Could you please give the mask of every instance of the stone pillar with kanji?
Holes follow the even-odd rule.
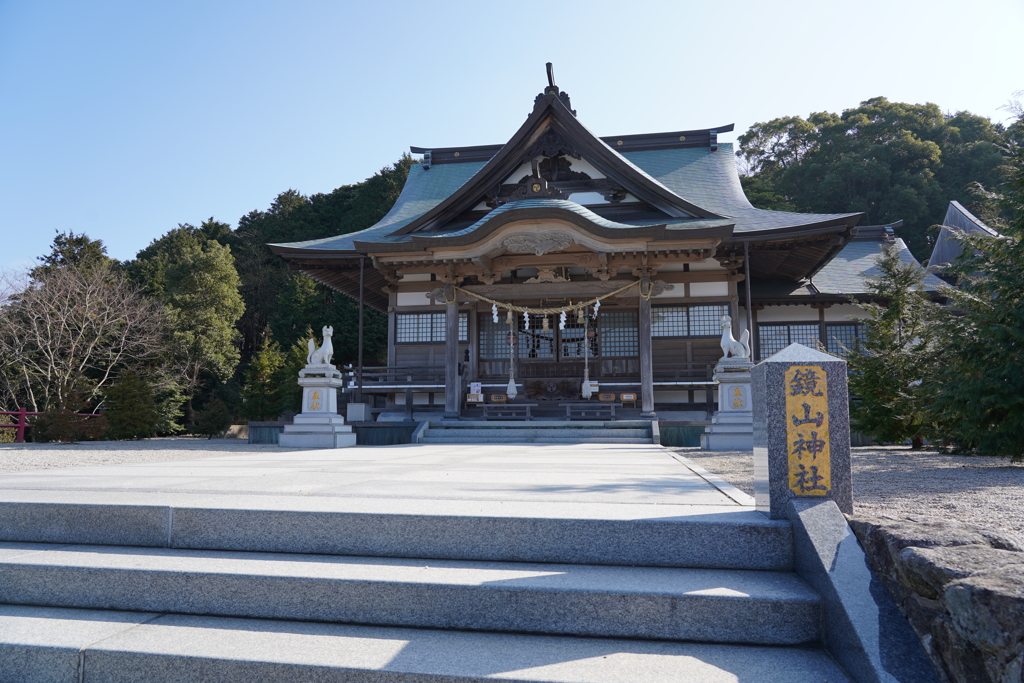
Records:
[[[846,362],[840,358],[797,344],[793,344],[752,368],[754,485],[756,509],[774,519],[787,519],[786,505],[791,499],[816,500],[833,500],[843,513],[853,513],[850,453],[850,437]]]

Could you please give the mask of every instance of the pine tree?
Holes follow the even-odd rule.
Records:
[[[847,358],[850,375],[849,382],[851,395],[858,399],[851,402],[851,418],[856,424],[858,430],[884,441],[899,442],[910,439],[915,450],[920,449],[930,425],[921,385],[928,375],[933,333],[931,319],[935,306],[921,288],[926,272],[914,263],[903,262],[900,257],[900,245],[883,246],[883,255],[879,262],[879,275],[869,283],[870,291],[885,303],[861,304],[870,315],[864,322],[866,335]]]
[[[160,418],[152,389],[149,384],[134,371],[123,372],[116,382],[105,391],[105,414],[109,422],[108,437],[118,440],[140,439],[154,436]]]
[[[265,339],[246,372],[243,393],[242,415],[249,420],[273,420],[280,412],[280,404],[279,370],[284,363],[285,356],[276,343]]]
[[[232,417],[225,402],[219,397],[213,397],[203,409],[197,412],[196,418],[195,432],[207,436],[211,439],[216,435],[228,429],[232,423]]]
[[[952,302],[941,318],[941,345],[944,357],[936,365],[936,381],[932,394],[932,410],[946,437],[958,451],[1011,458],[1016,461],[1024,459],[1024,148],[1016,148],[1012,153],[1007,169],[1009,180],[1002,193],[992,195],[1009,218],[992,226],[1002,234],[997,238],[976,233],[960,236],[964,247],[962,255],[947,272],[957,276],[957,286],[946,290]]]

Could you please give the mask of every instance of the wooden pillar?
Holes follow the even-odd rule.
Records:
[[[652,338],[651,305],[650,300],[640,296],[639,301],[639,328],[638,332],[639,340],[640,373],[641,379],[641,417],[655,417],[654,408],[653,385]]]
[[[459,352],[459,337],[458,330],[459,314],[457,301],[453,300],[446,306],[446,349],[445,358],[446,376],[445,409],[444,413],[445,417],[457,418],[459,414],[459,405],[461,394],[459,366],[460,361]]]

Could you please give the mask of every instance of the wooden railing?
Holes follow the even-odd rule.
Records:
[[[353,386],[358,384],[361,371],[363,389],[381,385],[388,385],[445,384],[446,378],[446,371],[445,366],[430,366],[412,367],[391,366],[387,367],[369,367],[346,369],[347,378]]]
[[[712,382],[714,363],[700,362],[679,362],[675,363],[657,363],[653,368],[654,381],[659,382],[699,382],[703,381]]]
[[[27,416],[34,416],[41,415],[41,412],[28,411],[24,408],[21,408],[17,411],[0,411],[0,415],[4,415],[17,416],[19,420],[15,423],[6,423],[0,422],[0,428],[11,428],[16,429],[15,443],[24,443],[25,430],[34,426],[26,420]],[[85,417],[97,417],[96,414],[77,413],[78,416]]]

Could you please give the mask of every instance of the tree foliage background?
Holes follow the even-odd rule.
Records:
[[[941,223],[949,201],[956,200],[971,209],[975,199],[968,189],[972,181],[988,185],[999,182],[999,170],[1005,158],[999,148],[1021,132],[1019,123],[1009,128],[969,112],[945,113],[935,104],[906,104],[875,97],[841,113],[817,112],[807,117],[787,116],[756,124],[738,138],[740,155],[747,166],[742,182],[753,204],[761,208],[823,213],[864,212],[861,226],[905,222],[897,231],[920,262],[930,256],[929,227]]]
[[[54,412],[112,410],[110,437],[127,438],[182,432],[212,434],[230,419],[271,419],[297,407],[300,394],[294,379],[305,358],[307,337],[324,325],[334,326],[335,363],[356,361],[358,307],[355,302],[292,270],[268,249],[268,243],[316,239],[365,229],[382,218],[398,198],[413,160],[405,155],[364,182],[308,197],[290,189],[277,196],[267,210],[250,212],[239,220],[237,228],[211,218],[200,225],[181,224],[154,241],[131,260],[121,264],[108,257],[102,242],[71,232],[56,234],[51,250],[21,280],[9,282],[0,295],[0,406]],[[365,309],[365,363],[384,363],[386,358],[386,317],[371,309]],[[131,415],[135,403],[141,407],[140,415]]]

